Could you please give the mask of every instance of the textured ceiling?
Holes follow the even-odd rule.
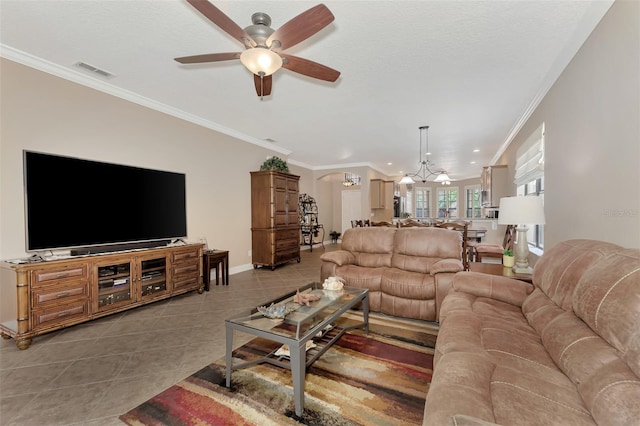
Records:
[[[288,155],[291,162],[315,169],[342,168],[365,164],[391,176],[418,169],[419,126],[429,125],[429,146],[435,166],[446,169],[454,180],[480,176],[481,166],[491,164],[565,67],[611,5],[612,1],[325,1],[336,20],[309,39],[285,51],[341,71],[341,77],[334,83],[316,80],[283,69],[274,74],[272,95],[261,100],[256,96],[251,74],[238,61],[182,66],[172,58],[207,53],[242,51],[242,46],[183,0],[129,0],[21,1],[0,0],[0,52],[2,56],[156,108]],[[253,12],[269,13],[274,29],[318,3],[303,1],[211,1],[241,27],[250,26]],[[112,78],[99,78],[73,66],[79,60],[114,74]]]

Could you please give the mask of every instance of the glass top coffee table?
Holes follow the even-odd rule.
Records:
[[[368,334],[369,297],[367,289],[344,287],[338,291],[323,290],[321,284],[311,283],[298,289],[300,294],[320,295],[320,299],[312,302],[308,306],[298,304],[293,301],[297,291],[290,292],[276,299],[265,303],[263,307],[282,307],[292,311],[283,318],[270,318],[259,312],[257,307],[246,311],[225,320],[226,338],[226,386],[231,387],[231,371],[265,362],[291,370],[294,395],[295,412],[296,416],[302,416],[304,404],[304,392],[306,369],[348,331],[354,328],[362,328]],[[289,356],[283,355],[276,349],[264,357],[253,361],[234,364],[232,356],[234,331],[236,330],[287,345],[289,350]],[[340,316],[361,303],[363,322],[346,327],[339,327],[333,324]],[[308,345],[313,347],[308,349]]]

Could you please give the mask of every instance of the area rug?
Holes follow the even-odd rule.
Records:
[[[258,364],[248,368],[233,371],[231,389],[225,388],[225,362],[222,358],[121,416],[121,420],[130,425],[343,425],[422,425],[424,404],[432,373],[433,349],[429,347],[433,330],[420,330],[407,323],[391,323],[384,318],[378,322],[373,317],[368,336],[358,330],[347,333],[306,370],[304,414],[300,417],[295,415],[290,371],[270,364]],[[237,362],[260,358],[280,346],[263,338],[255,338],[234,351],[233,355]],[[347,314],[343,321],[352,321]]]

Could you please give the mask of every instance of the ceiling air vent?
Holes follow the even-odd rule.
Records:
[[[113,74],[106,71],[93,66],[84,62],[78,62],[74,64],[75,67],[80,68],[84,70],[98,75],[104,78],[109,78],[113,77]]]

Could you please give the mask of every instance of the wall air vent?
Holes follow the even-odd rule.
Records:
[[[101,69],[93,66],[84,62],[78,62],[74,64],[74,66],[83,70],[86,71],[96,74],[104,78],[109,78],[113,77],[113,74],[104,70]]]

